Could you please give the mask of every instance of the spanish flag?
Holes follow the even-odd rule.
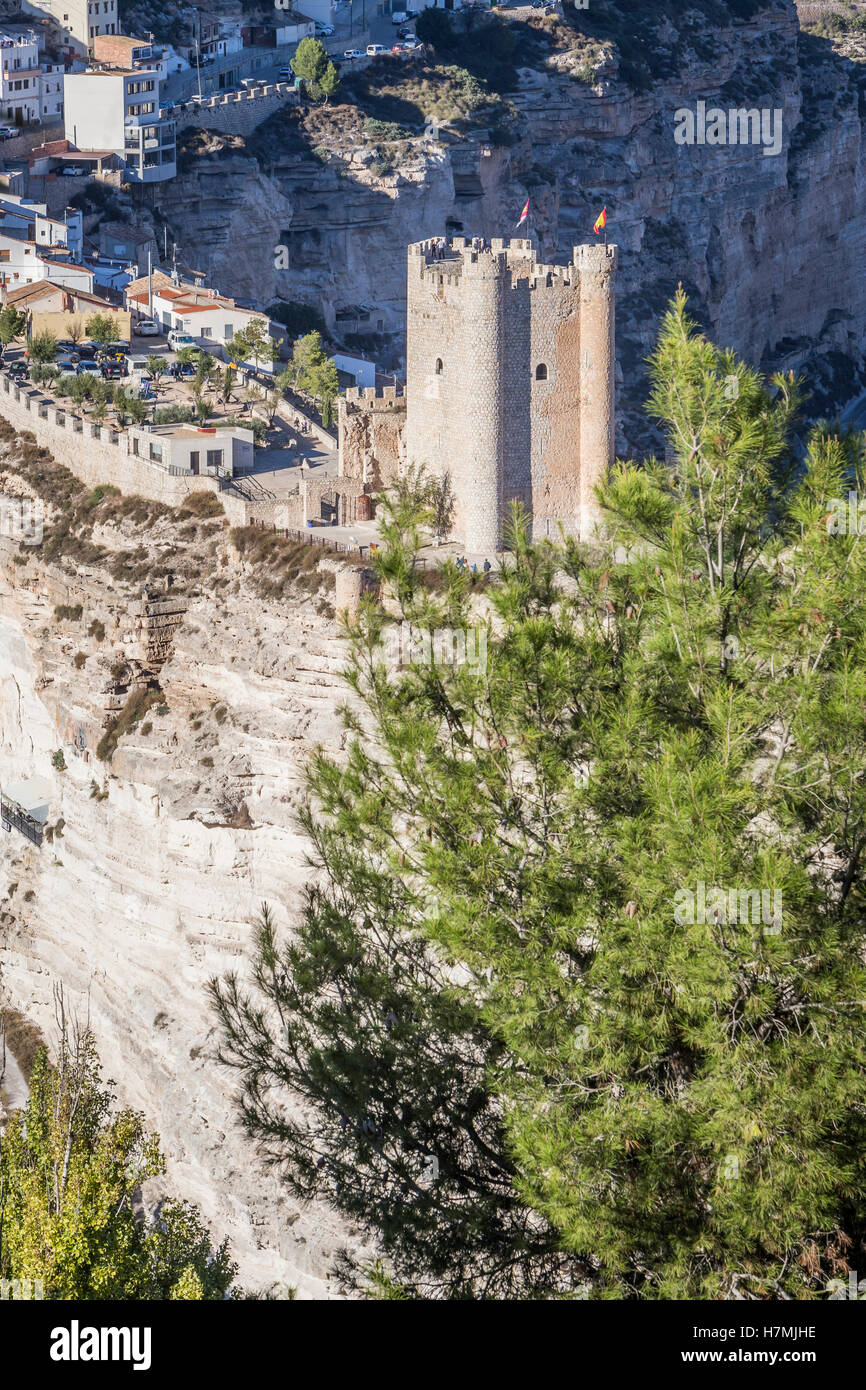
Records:
[[[596,221],[593,230],[597,234],[606,227],[607,219],[606,206],[605,206]]]
[[[518,223],[515,225],[519,228],[522,224],[522,223],[528,219],[530,203],[528,198],[523,208]]]

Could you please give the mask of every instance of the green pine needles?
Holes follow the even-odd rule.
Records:
[[[816,1298],[864,1257],[864,848],[866,844],[866,564],[863,541],[839,501],[864,490],[863,440],[818,427],[800,463],[793,443],[799,384],[786,377],[767,381],[699,334],[679,293],[665,318],[651,363],[651,411],[669,440],[668,463],[619,464],[603,492],[608,537],[596,545],[531,543],[517,513],[502,577],[483,588],[451,564],[431,584],[413,562],[426,523],[421,481],[409,475],[388,501],[378,568],[400,611],[397,620],[369,601],[351,628],[346,752],[312,759],[305,821],[321,871],[297,936],[280,944],[268,915],[259,930],[254,987],[214,983],[225,1058],[241,1072],[244,1121],[299,1193],[326,1198],[369,1231],[383,1260],[367,1279],[374,1297]]]

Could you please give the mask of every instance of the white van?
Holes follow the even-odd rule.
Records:
[[[195,347],[196,343],[195,339],[187,333],[177,329],[172,329],[167,336],[168,346],[173,351],[178,352],[187,347]]]
[[[386,53],[387,51],[384,45],[377,43],[367,44],[366,51],[367,56],[377,56]]]

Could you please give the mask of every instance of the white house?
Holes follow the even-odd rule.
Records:
[[[35,32],[20,26],[4,26],[0,31],[0,120],[18,123],[56,122],[63,113],[63,66],[39,61],[39,38]]]
[[[79,151],[111,151],[124,159],[127,176],[134,182],[151,183],[174,177],[176,170],[176,131],[174,119],[159,116],[159,74],[154,68],[120,68],[116,69],[88,69],[85,73],[67,75],[65,82],[65,103],[64,118],[66,139]]]
[[[236,334],[247,329],[253,321],[260,321],[266,333],[270,334],[270,322],[265,314],[239,307],[235,301],[207,287],[177,283],[163,271],[155,271],[152,278],[152,300],[153,314],[166,332],[172,329],[188,334],[195,339],[197,345],[225,360],[231,360],[231,343]],[[141,317],[149,315],[149,297],[148,280],[146,276],[136,280],[128,286],[125,293],[126,305],[134,315]],[[258,363],[260,370],[271,371],[271,362]]]
[[[64,247],[50,248],[31,239],[25,239],[0,230],[0,284],[7,289],[19,288],[24,285],[44,280],[52,284],[91,293],[93,289],[93,274],[88,268],[73,261]]]
[[[339,370],[353,377],[356,386],[361,388],[368,387],[376,387],[376,366],[374,361],[345,353],[335,353],[332,359]]]
[[[176,475],[229,477],[252,470],[254,459],[254,435],[252,430],[235,425],[209,427],[190,425],[168,425],[164,426],[132,427],[128,430],[129,453]]]

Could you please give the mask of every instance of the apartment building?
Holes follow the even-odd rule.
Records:
[[[118,0],[23,0],[22,7],[23,12],[43,17],[50,16],[61,33],[62,38],[72,56],[84,56],[92,52],[93,41],[98,35],[119,33]]]
[[[64,70],[62,66],[40,60],[39,37],[35,31],[19,26],[2,26],[0,30],[0,121],[19,125],[57,122],[62,117]]]
[[[154,68],[89,69],[85,72],[66,75],[64,117],[66,138],[81,152],[111,150],[123,159],[128,179],[135,182],[152,183],[174,177],[176,172],[176,131],[174,119],[159,117],[159,73]]]

